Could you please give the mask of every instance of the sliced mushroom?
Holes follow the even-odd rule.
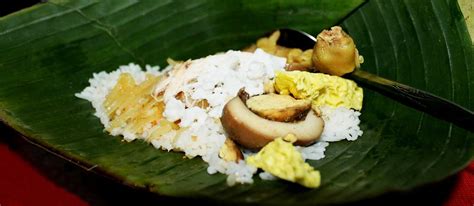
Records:
[[[241,151],[237,145],[231,140],[233,139],[226,138],[224,145],[221,148],[219,152],[219,158],[220,156],[223,160],[230,161],[238,162],[238,160],[243,160],[243,155]]]
[[[283,122],[290,122],[294,121],[299,120],[307,114],[311,108],[311,102],[308,100],[298,100],[288,95],[268,94],[264,95],[260,95],[249,98],[246,102],[247,107],[253,112],[262,117],[271,120]]]
[[[275,93],[274,83],[273,79],[272,81],[267,81],[269,82],[264,83],[264,92],[268,94]]]
[[[321,117],[317,116],[313,110],[310,110],[302,120],[295,122],[281,122],[269,120],[261,117],[249,110],[244,102],[238,97],[232,99],[225,105],[221,119],[222,125],[229,136],[237,143],[245,147],[252,149],[257,149],[262,147],[276,138],[292,134],[296,136],[297,140],[295,144],[300,145],[308,145],[316,141],[320,136],[323,130],[324,123]]]

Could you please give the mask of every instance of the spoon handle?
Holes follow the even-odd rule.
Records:
[[[355,71],[347,75],[347,77],[357,82],[357,83],[380,93],[398,101],[406,105],[427,113],[433,116],[450,122],[469,131],[474,132],[474,113],[471,111],[461,106],[443,98],[427,92],[399,83],[386,79],[362,70],[355,70]]]

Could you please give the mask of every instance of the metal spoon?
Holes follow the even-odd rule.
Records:
[[[386,79],[362,70],[357,69],[351,73],[345,75],[344,77],[350,79],[365,87],[373,90],[379,93],[408,106],[424,112],[440,119],[447,121],[472,132],[474,132],[474,112],[448,100],[425,91],[420,90],[391,80]],[[277,43],[279,45],[291,48],[299,48],[304,50],[313,48],[316,42],[316,38],[304,32],[297,30],[284,28],[279,30],[281,34]]]

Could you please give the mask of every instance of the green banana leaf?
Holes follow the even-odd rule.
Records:
[[[247,0],[145,1],[125,0],[121,1],[52,0],[0,18],[0,119],[29,139],[58,154],[79,164],[84,168],[113,178],[125,184],[168,196],[198,198],[227,203],[298,204],[331,204],[355,201],[376,196],[391,191],[405,191],[430,182],[440,180],[459,171],[474,159],[474,134],[448,123],[410,108],[366,88],[361,120],[364,135],[354,142],[331,143],[326,152],[326,159],[309,162],[322,173],[322,187],[312,190],[282,181],[263,181],[255,177],[255,184],[227,187],[224,174],[207,175],[205,163],[198,158],[184,160],[182,154],[157,150],[142,141],[127,143],[105,133],[89,102],[77,98],[73,95],[86,87],[93,72],[115,70],[119,65],[133,63],[165,66],[165,58],[186,59],[200,57],[220,51],[243,48],[265,33],[280,27],[292,27],[316,34],[322,29],[339,23],[352,35],[365,59],[362,69],[433,93],[455,102],[469,109],[474,110],[474,79],[472,43],[456,0],[370,0],[365,3],[361,0],[282,1],[278,0],[251,1]]]

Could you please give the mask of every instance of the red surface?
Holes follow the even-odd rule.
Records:
[[[53,178],[45,177],[41,171],[30,161],[41,161],[42,159],[36,160],[31,158],[25,157],[21,144],[9,142],[0,141],[0,206],[16,206],[39,205],[88,205],[88,201],[81,199],[79,195],[69,191],[62,186],[58,185],[56,177],[60,177],[62,173],[68,173],[67,169],[62,169],[59,167],[58,175]],[[451,194],[446,194],[447,200],[441,205],[450,206],[474,206],[474,161],[470,166],[461,172],[453,179],[454,183],[442,187],[450,187],[446,189]],[[110,199],[117,197],[116,191],[112,198],[104,197],[106,193],[100,194],[96,191],[91,192],[98,195],[97,199],[104,199],[94,204],[110,204]],[[82,185],[88,192],[93,188],[97,185],[87,186],[87,183],[83,183],[81,179],[77,180],[66,179],[65,182],[71,182],[79,187]],[[134,201],[139,200],[132,195],[131,197]],[[28,155],[32,152],[26,148]],[[48,164],[45,162],[41,162],[40,165]],[[130,192],[125,192],[128,197]],[[38,154],[46,156],[44,153]],[[21,137],[12,137],[16,139]],[[91,196],[90,192],[87,197]],[[29,156],[36,156],[34,154]]]
[[[448,206],[474,206],[474,162],[472,162],[468,167],[459,174],[459,179],[454,188],[448,200],[445,205]]]
[[[59,205],[75,205],[79,206],[88,204],[77,196],[60,187],[50,180],[40,174],[37,170],[14,151],[10,150],[6,144],[0,144],[0,206],[16,206],[39,205],[48,205],[52,206]]]

